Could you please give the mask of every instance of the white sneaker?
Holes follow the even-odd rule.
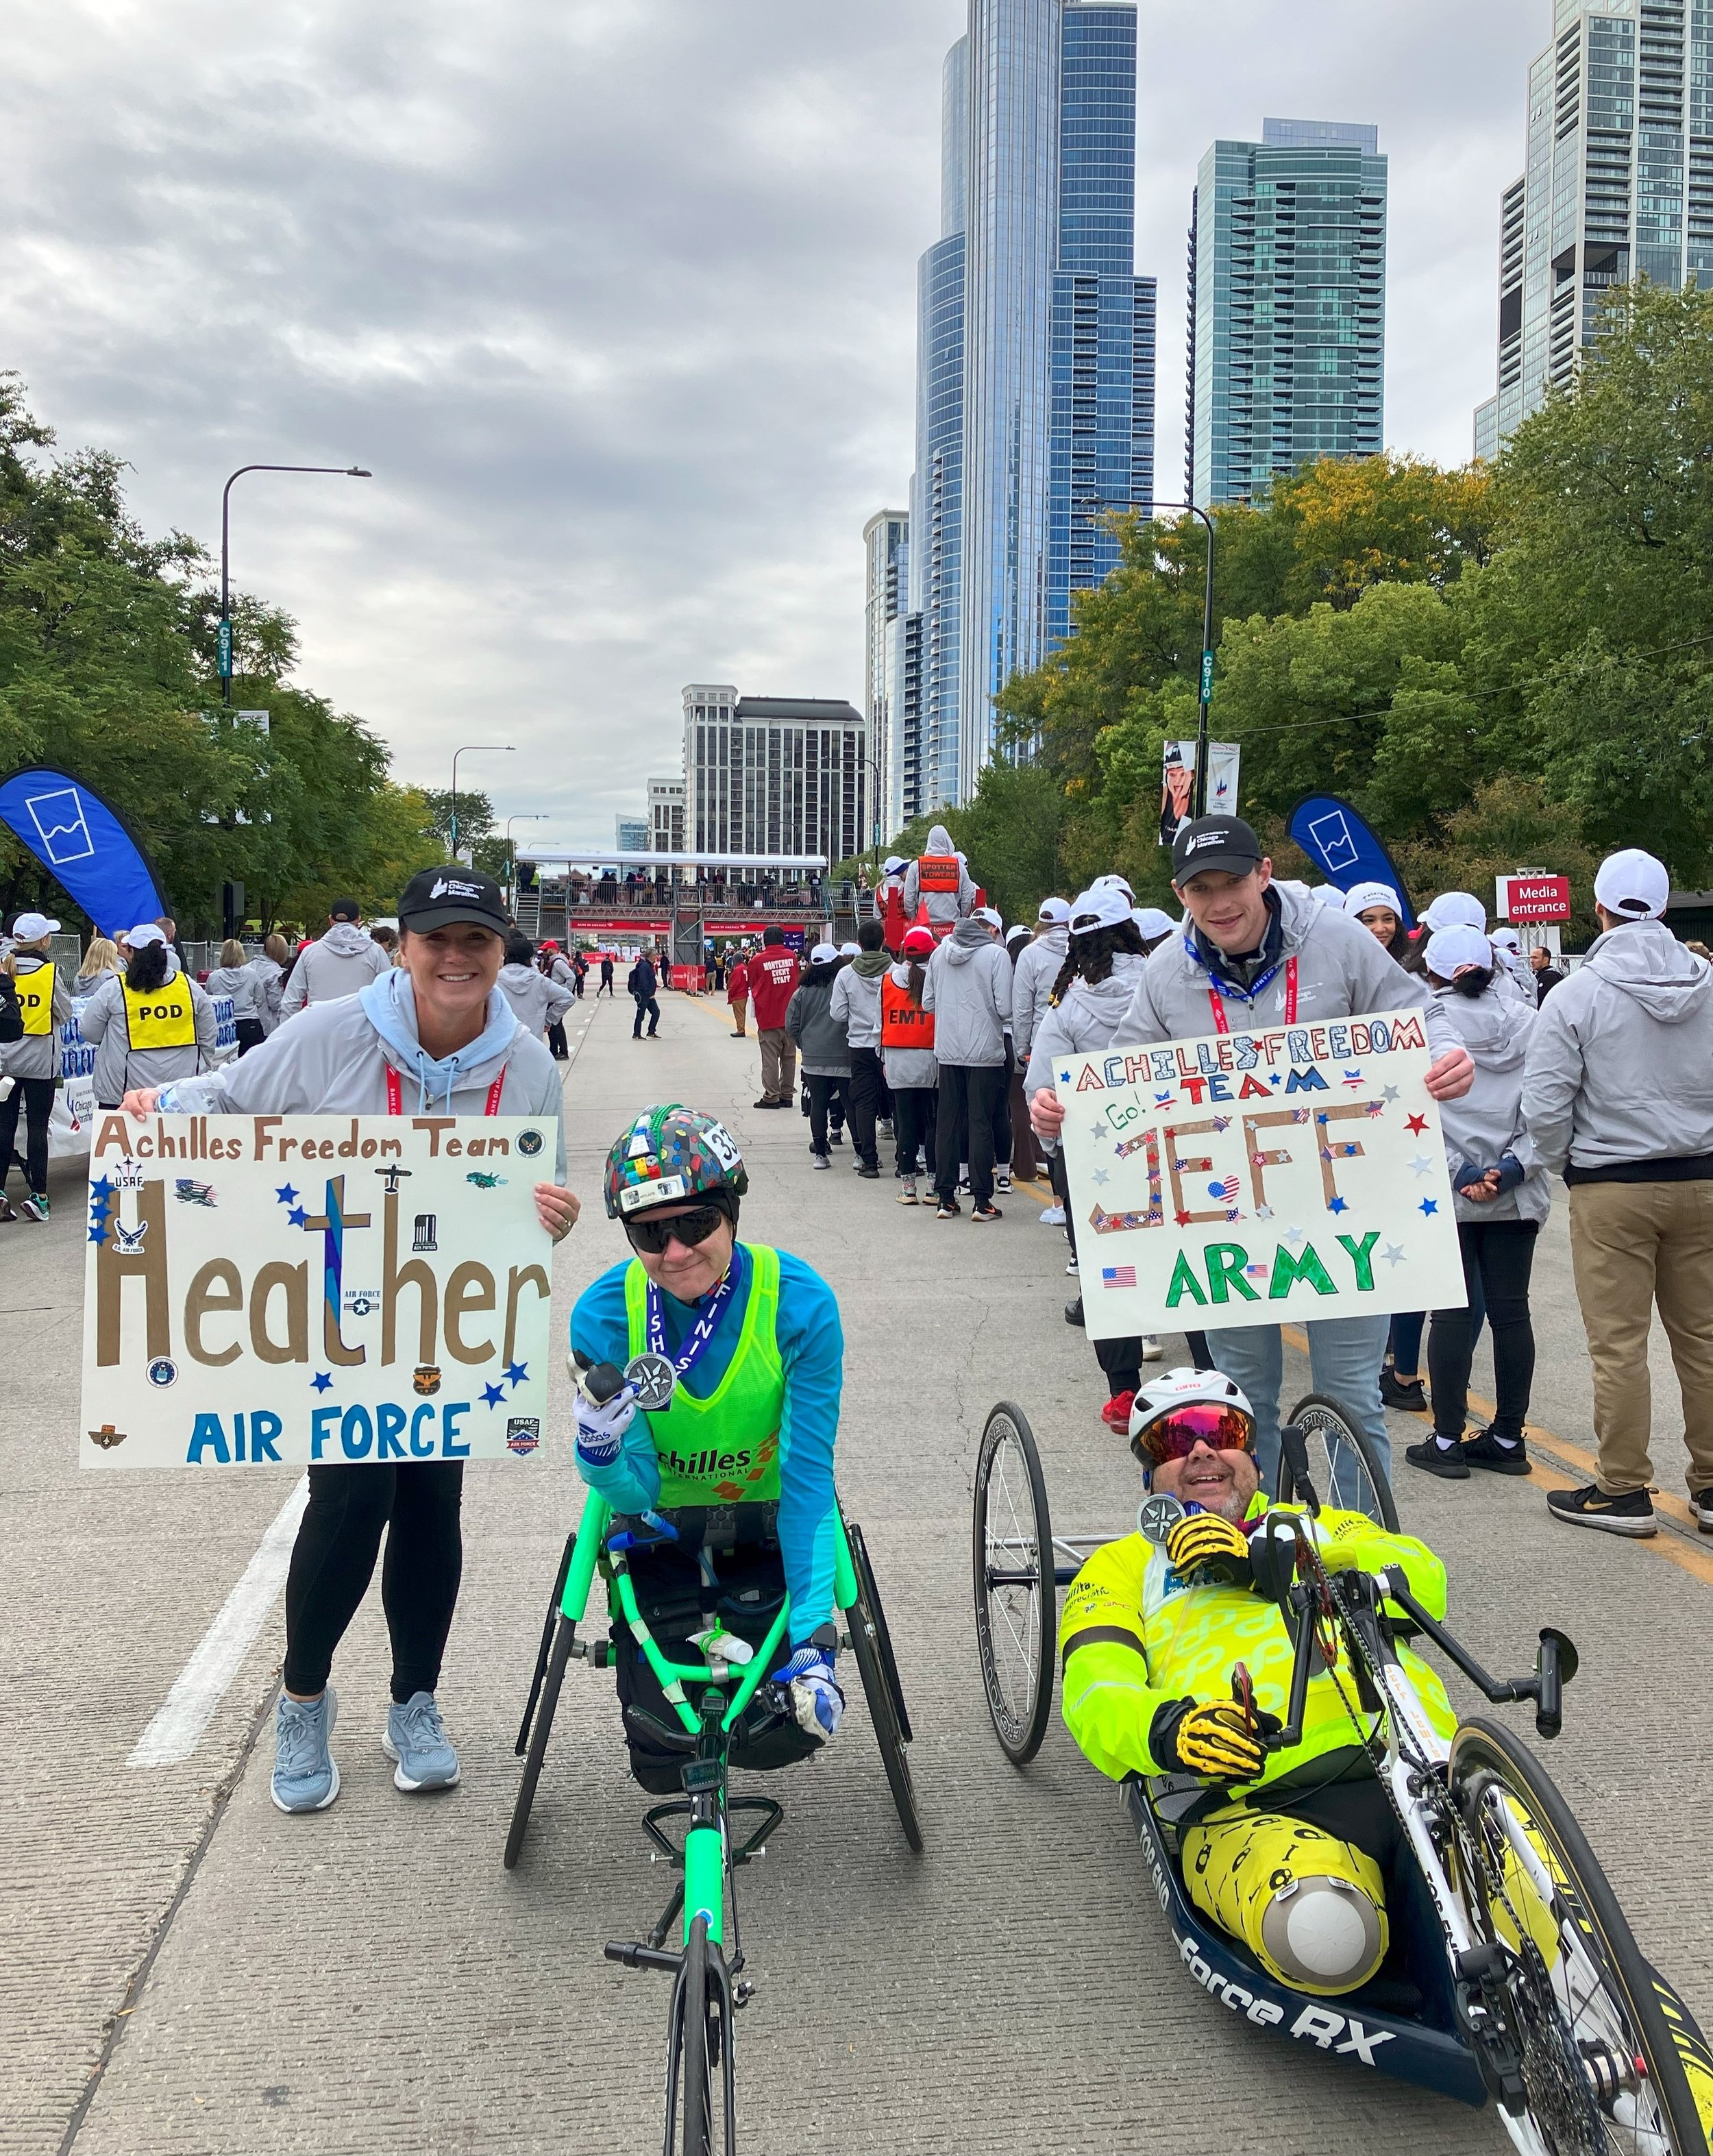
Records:
[[[1066,1276],[1077,1276],[1079,1272],[1079,1262],[1076,1255],[1073,1254],[1067,1263],[1065,1268]]]
[[[1154,1336],[1142,1336],[1141,1358],[1145,1363],[1163,1360],[1163,1348],[1158,1338]]]
[[[1013,1187],[1011,1176],[1008,1170],[996,1170],[995,1183],[996,1190],[1002,1193],[1010,1193]]]
[[[1056,1204],[1042,1211],[1039,1217],[1041,1224],[1060,1227],[1065,1224],[1066,1215],[1063,1206]]]

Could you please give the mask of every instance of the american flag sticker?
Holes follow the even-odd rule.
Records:
[[[1115,1267],[1103,1268],[1101,1276],[1102,1288],[1136,1288],[1136,1269],[1132,1265],[1122,1265]]]

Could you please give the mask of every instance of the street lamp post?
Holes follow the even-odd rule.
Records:
[[[1216,530],[1211,514],[1192,503],[1154,501],[1146,506],[1151,519],[1155,510],[1164,509],[1192,514],[1201,521],[1208,534],[1199,687],[1197,766],[1194,783],[1194,814],[1198,817],[1206,814],[1208,777],[1209,712],[1213,679],[1213,639]],[[1092,497],[1082,501],[1083,509],[1110,512],[1141,510],[1145,505],[1131,502],[1105,502]],[[1091,515],[1086,520],[1092,524],[1095,518]]]
[[[450,814],[450,853],[454,862],[458,858],[458,822],[457,814],[459,757],[464,753],[482,752],[515,752],[515,745],[479,744],[463,747],[455,752],[453,760]]]
[[[254,463],[238,469],[228,477],[223,490],[221,521],[221,603],[218,646],[218,665],[222,680],[222,701],[230,706],[233,670],[233,642],[229,603],[229,495],[236,479],[254,470],[305,474],[327,474],[368,479],[373,475],[365,468],[319,467]]]
[[[518,820],[551,820],[548,811],[534,814],[521,814],[506,817],[505,827],[505,837],[508,850],[510,874],[510,902],[514,916],[516,911],[516,848],[511,836],[511,826]]]

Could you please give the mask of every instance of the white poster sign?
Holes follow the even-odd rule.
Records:
[[[1408,1011],[1066,1057],[1053,1074],[1067,1111],[1063,1136],[1078,1243],[1086,1331],[1095,1339],[1463,1306],[1465,1296],[1449,1178],[1437,1110],[1424,1086],[1431,1058],[1420,1014]]]
[[[1193,737],[1182,740],[1167,740],[1163,745],[1162,803],[1158,843],[1171,847],[1182,824],[1192,817],[1194,779],[1198,760],[1198,742]],[[1208,814],[1237,814],[1240,757],[1239,744],[1208,742]]]
[[[188,1466],[239,1475],[256,1463],[352,1464],[528,1456],[541,1440],[550,1359],[551,1240],[535,1214],[532,1186],[554,1169],[552,1126],[518,1117],[157,1116],[143,1122],[98,1111],[93,1138],[88,1207],[80,1465],[92,1468]]]

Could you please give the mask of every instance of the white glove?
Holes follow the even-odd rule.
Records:
[[[785,1686],[789,1691],[793,1715],[801,1729],[825,1743],[839,1732],[845,1706],[844,1693],[834,1679],[833,1656],[818,1648],[806,1646],[798,1649],[785,1665],[773,1673],[772,1681]]]
[[[622,1440],[636,1414],[635,1393],[628,1385],[602,1405],[590,1399],[580,1385],[574,1398],[578,1460],[592,1468],[606,1468],[618,1459]]]

